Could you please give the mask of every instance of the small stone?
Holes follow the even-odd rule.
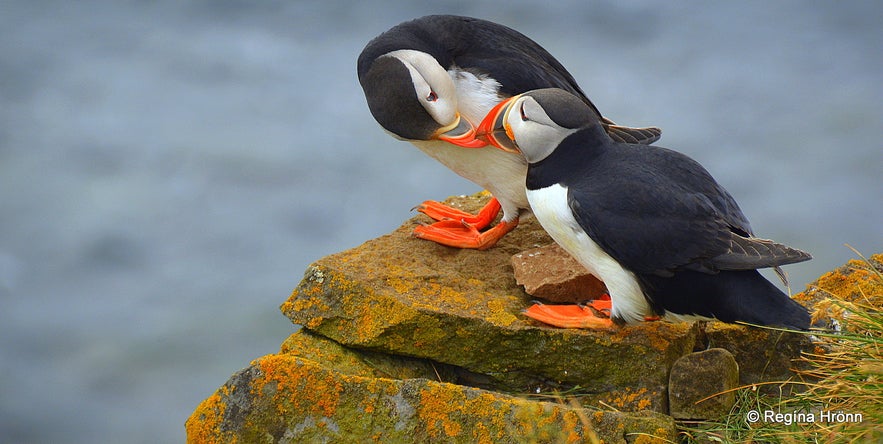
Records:
[[[677,419],[705,420],[718,418],[728,414],[735,402],[735,391],[730,391],[739,385],[739,367],[733,355],[725,349],[713,348],[704,351],[691,353],[682,357],[675,362],[671,370],[669,385],[669,414]]]
[[[794,332],[783,332],[775,330],[715,322],[706,324],[704,331],[708,346],[726,349],[733,355],[739,367],[740,386],[772,381],[783,381],[795,377],[794,370],[806,368],[806,362],[799,361],[802,352],[813,350],[813,344],[810,335]],[[761,385],[759,389],[763,392],[774,393],[789,393],[794,389],[800,390],[803,386],[790,384],[783,387],[776,385]]]
[[[606,286],[598,279],[591,275],[579,262],[555,243],[521,252],[512,256],[511,262],[517,284],[524,286],[525,292],[532,296],[553,302],[576,303],[595,299],[607,292]]]

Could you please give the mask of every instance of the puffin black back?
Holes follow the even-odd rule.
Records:
[[[370,41],[363,50],[357,61],[357,70],[360,78],[367,72],[373,60],[380,56],[399,49],[411,49],[426,52],[435,58],[443,68],[448,69],[455,65],[478,75],[491,75],[500,83],[500,92],[509,97],[539,87],[555,87],[564,89],[578,96],[600,116],[600,113],[564,66],[540,45],[520,32],[500,24],[476,18],[450,15],[429,15],[399,24]],[[528,59],[532,63],[523,63]]]
[[[611,297],[610,318],[634,323],[649,316],[669,316],[674,320],[692,317],[807,329],[810,321],[809,313],[756,271],[760,268],[773,267],[811,259],[808,253],[768,240],[753,237],[749,222],[731,195],[696,161],[683,154],[665,148],[614,142],[590,117],[569,121],[561,116],[583,105],[575,98],[550,89],[526,93],[509,105],[503,124],[526,159],[531,160],[526,179],[527,196],[537,218],[554,240],[607,285]],[[536,319],[564,327],[575,325],[607,325],[586,311],[531,307],[527,313]],[[585,125],[574,132],[572,125]]]

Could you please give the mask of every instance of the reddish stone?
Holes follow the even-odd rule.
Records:
[[[525,292],[535,297],[552,302],[573,303],[595,299],[607,292],[605,285],[591,274],[571,256],[555,243],[529,250],[513,255],[511,260],[514,270],[515,279],[518,284],[524,286]]]

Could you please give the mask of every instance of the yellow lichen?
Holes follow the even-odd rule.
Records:
[[[866,304],[877,307],[883,306],[883,284],[876,273],[867,262],[858,260],[849,260],[846,265],[824,274],[816,281],[808,286],[804,292],[794,295],[794,299],[803,302],[815,301],[820,297],[829,297],[848,302]],[[883,254],[876,254],[869,258],[870,262],[878,264],[883,263]]]
[[[651,393],[643,387],[636,390],[629,388],[611,393],[605,402],[619,409],[624,410],[638,411],[646,409],[653,405],[650,397]]]
[[[417,411],[417,416],[426,429],[428,436],[436,438],[461,436],[464,432],[463,427],[468,427],[475,442],[497,442],[510,425],[507,418],[513,407],[513,403],[522,401],[516,399],[511,402],[502,401],[496,394],[481,392],[464,392],[460,386],[443,383],[429,385],[420,392],[420,401]],[[529,415],[528,422],[536,419],[534,415]],[[497,431],[492,437],[492,431]],[[476,426],[482,423],[482,427]]]
[[[656,430],[655,436],[645,435],[646,434],[637,435],[634,440],[634,444],[665,444],[673,442],[662,437],[668,436],[671,433],[666,430],[661,428]]]
[[[309,366],[299,365],[301,358],[288,355],[269,355],[255,361],[254,365],[260,369],[260,375],[252,383],[252,395],[257,398],[264,397],[271,393],[273,397],[272,402],[280,415],[284,415],[286,410],[291,409],[325,417],[329,417],[334,414],[340,401],[340,395],[343,389],[340,379],[328,373],[319,373],[310,371]]]
[[[566,433],[565,442],[570,443],[574,443],[582,441],[582,437],[578,431],[579,417],[574,411],[568,411],[562,415],[562,432]]]
[[[517,318],[511,313],[507,309],[505,301],[498,299],[487,301],[487,307],[489,311],[487,319],[494,324],[506,327],[517,321]]]
[[[418,417],[425,426],[428,434],[433,437],[440,437],[442,430],[449,438],[458,435],[460,430],[458,421],[451,416],[454,412],[462,411],[462,402],[466,400],[463,393],[446,384],[435,384],[421,390],[421,401],[417,410]]]
[[[201,403],[186,422],[185,426],[187,433],[187,443],[199,444],[226,443],[235,443],[238,439],[231,433],[222,431],[220,427],[224,420],[224,416],[227,406],[225,400],[230,394],[231,388],[225,385],[219,388],[216,392]]]
[[[794,299],[813,309],[813,323],[819,320],[832,319],[843,322],[847,313],[856,309],[855,304],[873,309],[883,308],[883,279],[880,279],[879,270],[883,261],[883,254],[878,254],[870,257],[868,261],[851,260],[845,265],[823,275],[807,287],[805,291],[794,295]]]

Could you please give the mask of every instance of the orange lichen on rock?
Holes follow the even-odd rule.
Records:
[[[490,393],[473,390],[463,390],[457,386],[448,384],[432,384],[420,391],[420,401],[417,414],[429,437],[435,439],[451,439],[462,442],[466,437],[471,442],[488,443],[499,442],[507,437],[517,437],[528,442],[583,442],[588,429],[594,429],[593,425],[583,423],[580,417],[588,417],[586,413],[577,413],[577,409],[553,403],[530,401],[524,399],[500,397]],[[612,436],[605,432],[604,436]]]
[[[615,330],[611,338],[612,341],[620,342],[627,338],[633,341],[638,337],[647,345],[656,350],[662,351],[666,350],[670,347],[671,343],[669,339],[671,336],[670,331],[673,324],[662,322],[649,321],[638,324],[626,326]],[[682,323],[681,325],[690,325]]]
[[[224,443],[236,444],[237,440],[233,433],[221,429],[224,424],[225,414],[227,407],[225,400],[229,395],[230,387],[224,385],[199,405],[184,425],[187,432],[187,443],[199,444]]]
[[[852,303],[876,310],[883,308],[883,279],[881,275],[883,271],[883,253],[870,256],[867,261],[854,259],[849,261],[843,266],[824,274],[814,282],[808,285],[805,291],[794,295],[794,299],[808,307],[813,311],[813,322],[835,320],[842,322],[846,313],[853,310]]]
[[[674,441],[665,438],[669,432],[664,429],[657,429],[654,435],[648,435],[644,434],[638,435],[634,438],[633,444],[669,444]]]
[[[491,300],[486,303],[489,313],[486,319],[497,325],[508,326],[519,320],[509,311],[505,301],[499,300]]]
[[[638,411],[646,409],[652,405],[652,401],[648,398],[650,394],[647,388],[642,387],[637,389],[627,388],[621,391],[612,394],[612,396],[607,399],[607,404],[611,405],[620,410]]]
[[[866,304],[878,308],[883,307],[883,281],[880,277],[880,273],[883,272],[883,253],[870,256],[867,261],[852,259],[844,265],[823,275],[813,283],[809,284],[804,292],[794,295],[794,299],[805,303],[827,297],[852,303]]]
[[[417,414],[419,418],[425,425],[428,435],[434,437],[440,437],[442,432],[448,437],[454,437],[460,435],[460,420],[452,415],[462,415],[464,411],[465,394],[458,390],[454,390],[444,385],[432,385],[420,391],[421,402],[417,409]]]
[[[272,396],[272,404],[276,406],[278,413],[282,415],[291,410],[329,417],[335,413],[340,400],[340,394],[343,388],[340,379],[333,377],[328,373],[315,373],[310,371],[308,366],[298,365],[299,358],[287,355],[268,355],[254,362],[261,374],[253,381],[251,392],[254,397]]]

